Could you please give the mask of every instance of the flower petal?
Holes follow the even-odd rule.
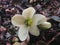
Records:
[[[44,16],[40,14],[37,14],[33,16],[33,25],[38,25],[48,20],[47,19],[45,16]]]
[[[32,35],[37,36],[41,35],[40,34],[40,32],[38,28],[36,27],[38,26],[32,26],[29,31]]]
[[[29,28],[25,26],[21,26],[18,32],[18,36],[21,41],[25,41],[27,39],[28,35],[28,30]]]
[[[28,8],[24,10],[23,9],[22,15],[26,18],[32,18],[35,12],[35,9],[32,7],[30,7]]]
[[[21,26],[19,25],[24,24],[25,19],[24,18],[22,15],[16,14],[16,15],[12,17],[11,21],[13,25],[17,26]]]

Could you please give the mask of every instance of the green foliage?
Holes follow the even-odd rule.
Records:
[[[9,32],[11,35],[15,35],[16,34],[16,30],[17,29],[13,28],[9,30]]]

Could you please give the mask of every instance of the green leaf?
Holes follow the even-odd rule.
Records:
[[[17,29],[13,28],[9,30],[9,32],[11,35],[15,35],[16,34],[16,30]]]
[[[54,21],[60,22],[60,17],[58,16],[51,16],[51,19],[56,20]]]

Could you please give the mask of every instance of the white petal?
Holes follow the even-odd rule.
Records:
[[[40,27],[46,29],[52,28],[51,27],[51,23],[49,22],[45,22],[41,24]]]
[[[16,26],[18,26],[22,24],[24,24],[25,19],[24,18],[22,15],[19,15],[17,14],[13,16],[11,20],[12,24]]]
[[[32,18],[35,12],[35,9],[32,7],[30,7],[28,8],[24,10],[23,9],[22,15],[26,18]]]
[[[28,30],[29,28],[25,26],[21,26],[18,33],[18,36],[21,41],[25,41],[27,39],[28,35]]]
[[[37,26],[32,26],[29,31],[32,35],[37,36],[41,35],[40,34],[39,29],[38,30]]]
[[[47,21],[47,18],[44,16],[40,14],[37,14],[33,16],[33,25],[38,25],[42,23]]]

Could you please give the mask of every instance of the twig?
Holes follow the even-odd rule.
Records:
[[[53,41],[57,38],[55,37],[58,37],[60,34],[60,32],[56,34],[51,40],[46,43],[46,45],[48,45]]]
[[[24,9],[20,6],[19,5],[15,5],[16,7],[23,11]]]

